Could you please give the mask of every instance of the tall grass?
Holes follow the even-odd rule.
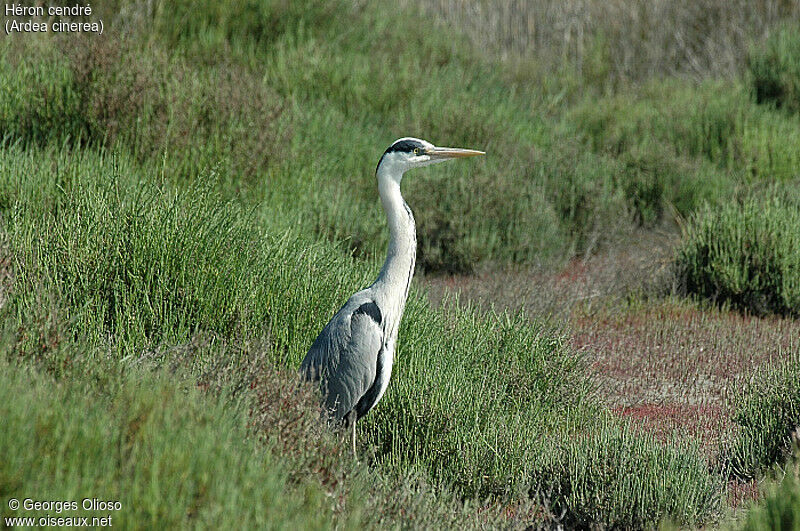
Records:
[[[614,178],[615,163],[584,152],[581,144],[558,132],[539,107],[543,97],[532,87],[511,96],[501,75],[480,57],[471,57],[452,40],[404,18],[391,24],[383,10],[370,5],[357,12],[361,24],[348,24],[348,16],[357,16],[351,4],[334,2],[288,9],[280,3],[259,4],[260,24],[245,24],[210,5],[192,6],[193,22],[176,34],[168,11],[158,8],[142,15],[140,24],[159,29],[147,38],[134,32],[124,38],[91,39],[61,55],[47,40],[4,46],[0,65],[5,93],[12,95],[0,116],[0,130],[11,139],[43,145],[49,142],[106,146],[131,153],[139,162],[159,166],[165,181],[180,183],[214,169],[218,192],[253,203],[266,200],[270,213],[276,209],[307,230],[306,236],[348,240],[354,251],[370,256],[380,252],[383,237],[373,169],[383,147],[401,135],[414,134],[438,143],[490,149],[491,157],[478,163],[431,169],[428,178],[406,180],[408,201],[418,211],[421,269],[432,271],[469,271],[477,262],[558,263],[570,254],[592,253],[624,230],[631,220]],[[27,105],[40,96],[55,111],[39,118],[44,104]],[[213,50],[216,42],[227,51],[224,57]],[[32,54],[32,46],[42,47],[46,53]],[[50,115],[69,122],[48,122]]]
[[[736,77],[744,68],[750,40],[761,40],[781,20],[796,20],[800,13],[800,5],[794,1],[775,0],[722,2],[711,0],[689,3],[666,0],[616,0],[609,2],[586,0],[567,2],[552,1],[530,2],[514,0],[500,4],[483,0],[464,2],[449,0],[424,0],[419,3],[447,23],[459,27],[478,48],[490,48],[502,57],[536,58],[536,62],[545,64],[544,72],[574,69],[583,83],[603,89],[627,81],[640,81],[672,75],[699,77]]]
[[[65,304],[65,317],[79,333],[96,342],[110,337],[123,354],[130,354],[203,331],[224,335],[261,336],[269,332],[281,351],[293,344],[291,358],[298,356],[312,331],[311,323],[339,301],[337,295],[366,280],[364,267],[349,269],[346,261],[335,267],[340,274],[327,280],[318,275],[342,257],[334,248],[312,244],[280,229],[272,234],[255,225],[254,214],[212,192],[214,173],[204,176],[207,181],[182,191],[160,186],[123,155],[68,150],[24,151],[11,147],[0,160],[7,199],[6,220],[12,228],[9,242],[14,251],[15,283],[20,287],[15,309],[21,317],[38,307],[38,290],[45,289]],[[298,345],[286,335],[305,330]],[[310,283],[297,283],[298,270],[308,277]],[[281,322],[281,331],[270,330]],[[319,297],[326,297],[328,302],[321,305]]]
[[[120,511],[88,512],[80,509],[51,516],[112,516],[112,525],[128,528],[174,526],[218,527],[228,525],[234,514],[237,522],[254,527],[295,527],[322,529],[330,526],[332,514],[326,492],[312,481],[288,487],[288,471],[279,457],[246,439],[246,412],[222,400],[212,399],[189,387],[177,385],[165,375],[129,369],[107,396],[85,395],[85,386],[75,381],[57,383],[31,369],[16,366],[3,357],[0,361],[3,382],[0,410],[6,427],[0,436],[3,460],[0,470],[0,492],[5,498],[80,501],[87,497],[121,502]],[[42,512],[20,510],[11,512],[4,503],[2,516],[44,516]],[[342,518],[343,525],[357,525],[359,511],[352,511]]]
[[[795,351],[789,360],[778,365],[762,369],[750,384],[735,395],[734,400],[736,410],[733,418],[739,427],[738,433],[725,450],[726,458],[732,473],[740,477],[748,478],[759,477],[773,465],[783,463],[789,456],[798,435],[797,431],[800,426],[800,359]]]
[[[770,103],[796,113],[800,110],[800,52],[800,37],[798,37],[798,26],[794,24],[785,24],[772,33],[763,45],[752,49],[748,57],[748,67],[749,75],[756,102],[761,103]]]
[[[714,208],[708,207],[699,212],[688,227],[675,258],[677,276],[686,292],[715,300],[759,315],[771,312],[793,315],[800,313],[800,255],[798,251],[800,227],[796,200],[786,199],[792,197],[791,188],[775,188],[765,196],[747,196],[740,201]],[[785,190],[785,197],[779,198],[779,190]]]
[[[495,524],[648,527],[667,517],[688,525],[712,521],[718,513],[724,481],[706,466],[691,442],[659,442],[602,411],[582,360],[552,331],[522,315],[484,314],[456,302],[437,312],[413,289],[400,339],[395,377],[383,402],[358,428],[369,471],[344,464],[341,448],[323,436],[294,437],[287,416],[309,427],[317,411],[289,400],[290,378],[216,376],[246,370],[255,351],[261,365],[294,368],[325,321],[376,273],[386,236],[374,183],[374,166],[384,145],[409,133],[442,144],[487,149],[487,159],[409,174],[403,189],[419,220],[420,268],[430,271],[468,272],[476,263],[558,263],[571,255],[592,253],[627,234],[632,225],[654,226],[675,209],[686,215],[707,199],[726,199],[747,180],[790,180],[798,161],[797,124],[789,114],[755,106],[737,84],[652,84],[635,98],[611,93],[595,107],[589,102],[560,120],[582,82],[609,79],[614,55],[603,34],[594,34],[590,54],[574,56],[582,80],[554,80],[552,65],[507,66],[454,31],[433,24],[416,3],[400,11],[378,4],[332,0],[301,3],[263,1],[227,5],[211,2],[106,3],[99,9],[121,29],[116,36],[72,42],[34,38],[0,42],[0,211],[9,244],[14,282],[3,317],[17,336],[2,368],[11,383],[6,406],[9,416],[54,419],[41,451],[62,440],[63,467],[31,463],[27,447],[4,439],[9,458],[29,468],[30,476],[1,477],[11,492],[66,485],[90,484],[128,494],[146,512],[133,515],[155,525],[225,525],[219,500],[234,498],[251,507],[245,521],[258,526],[319,526],[332,517],[334,525],[459,527]],[[79,448],[102,449],[108,440],[136,447],[135,459],[87,463]],[[159,504],[154,476],[187,479],[188,486]],[[187,449],[194,438],[215,469],[253,471],[211,477]],[[283,516],[271,517],[270,488],[294,500]],[[133,369],[141,365],[180,367],[185,380]],[[214,417],[229,433],[218,449]],[[92,363],[80,364],[80,351],[93,352]],[[36,390],[58,386],[54,400]],[[699,27],[710,27],[720,11],[713,11]],[[487,500],[479,517],[472,499]]]
[[[166,364],[170,345],[190,344],[197,337],[207,337],[219,345],[250,339],[264,339],[269,347],[261,362],[296,367],[315,334],[348,294],[365,285],[377,267],[343,258],[340,250],[325,244],[310,245],[289,232],[273,234],[269,225],[258,227],[252,214],[208,192],[206,182],[177,193],[146,180],[147,173],[123,156],[73,150],[23,150],[11,146],[4,151],[4,187],[10,198],[5,214],[14,261],[15,288],[8,306],[17,323],[36,313],[44,301],[51,301],[64,327],[63,340],[42,338],[55,345],[80,338],[107,350],[105,365],[150,360]],[[616,421],[604,420],[580,359],[541,326],[532,326],[524,316],[483,316],[475,310],[456,305],[438,313],[414,293],[404,319],[394,380],[380,408],[362,424],[364,448],[387,478],[419,475],[436,485],[441,484],[467,499],[490,497],[498,503],[524,504],[532,500],[568,513],[575,522],[603,521],[610,525],[643,525],[668,515],[689,522],[712,518],[718,509],[721,486],[693,449],[666,446],[638,436]],[[213,373],[225,357],[235,367],[244,365],[247,349],[190,349],[185,362],[194,375]],[[599,474],[590,464],[595,451],[605,455],[607,441],[615,441],[615,451],[604,457],[617,470],[625,464],[651,472],[631,484],[626,474]],[[68,379],[69,359],[53,355],[40,362],[53,374]],[[24,337],[21,358],[31,364],[43,356],[36,351],[37,337]],[[564,483],[563,474],[574,470],[574,479]],[[638,508],[634,514],[626,510],[632,502]]]
[[[112,2],[101,7],[101,15],[127,28],[120,36],[85,39],[61,52],[53,39],[5,40],[1,50],[0,134],[42,146],[50,141],[112,146],[132,153],[139,162],[161,165],[161,173],[171,182],[190,180],[213,167],[220,193],[255,203],[267,198],[269,208],[308,230],[306,236],[348,240],[353,251],[369,256],[381,253],[383,236],[374,188],[374,165],[383,147],[399,136],[413,134],[439,143],[489,149],[490,157],[481,162],[429,170],[429,178],[407,180],[408,201],[418,211],[421,270],[465,272],[478,263],[559,263],[570,256],[590,254],[624,236],[632,223],[650,226],[669,216],[673,207],[684,216],[705,198],[727,195],[743,175],[767,179],[792,177],[799,161],[796,121],[752,105],[745,91],[709,83],[698,91],[685,84],[653,85],[633,99],[628,93],[580,106],[561,129],[548,114],[563,109],[562,87],[550,87],[557,71],[545,69],[547,79],[519,77],[512,67],[498,69],[494,52],[477,52],[466,37],[421,21],[427,15],[408,4],[410,16],[398,16],[378,6],[329,1],[290,6],[283,2],[260,2],[223,9],[212,3],[155,3],[131,7]],[[743,10],[762,27],[793,12],[791,6],[769,4]],[[655,12],[679,8],[621,3],[608,12],[648,13],[641,24],[663,19]],[[549,6],[534,20],[572,20],[565,7]],[[585,132],[598,155],[590,153],[574,137]],[[615,54],[599,55],[597,69],[607,69]],[[574,6],[577,15],[600,7],[588,3]],[[514,3],[507,12],[537,13]],[[677,18],[691,21],[688,11]]]
[[[573,112],[571,122],[584,132],[594,150],[616,154],[644,152],[663,153],[674,159],[692,161],[687,175],[679,173],[679,184],[684,186],[705,187],[704,195],[714,187],[725,186],[717,194],[724,197],[725,189],[742,174],[752,180],[784,180],[796,177],[800,154],[796,147],[800,141],[800,124],[793,118],[752,104],[749,94],[738,85],[707,83],[695,88],[679,83],[666,82],[652,85],[634,95],[620,95],[598,104],[590,101]],[[681,168],[668,160],[662,171],[673,173]],[[709,167],[707,163],[717,167],[721,172]]]
[[[784,469],[777,468],[764,489],[764,498],[752,507],[748,512],[741,528],[750,531],[773,529],[797,529],[800,525],[800,474],[798,470],[797,457]]]
[[[127,37],[76,38],[79,43],[73,43],[61,54],[53,41],[35,41],[20,49],[9,41],[0,46],[0,71],[2,75],[0,107],[0,136],[44,146],[49,142],[94,145],[123,146],[141,161],[159,161],[164,174],[173,182],[191,179],[204,169],[214,167],[221,175],[220,184],[241,188],[275,156],[268,148],[277,141],[278,130],[272,124],[280,112],[280,98],[260,82],[259,76],[237,64],[228,64],[222,77],[215,69],[189,62],[178,54],[168,53],[163,45]]]
[[[115,352],[70,339],[64,330],[42,328],[33,320],[11,334],[6,330],[0,343],[0,369],[5,383],[1,411],[8,427],[0,437],[5,463],[0,470],[0,494],[6,497],[80,501],[87,498],[121,502],[119,511],[65,511],[51,517],[110,516],[112,525],[127,527],[224,527],[235,521],[258,527],[297,527],[307,528],[400,526],[477,529],[516,522],[513,517],[489,507],[479,513],[444,485],[433,486],[418,477],[376,473],[351,459],[349,451],[319,420],[317,398],[311,387],[299,386],[295,374],[275,369],[268,361],[268,343],[193,341],[136,363],[114,364]],[[12,512],[5,504],[0,515],[40,518],[49,512],[20,509]],[[187,371],[195,354],[215,361],[201,371]],[[43,334],[50,339],[30,346],[25,338]],[[19,356],[34,354],[39,362],[19,364]],[[62,369],[58,374],[42,370],[60,361]]]

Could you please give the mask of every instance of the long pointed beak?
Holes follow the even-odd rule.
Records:
[[[439,159],[443,160],[457,158],[463,158],[484,155],[485,152],[470,149],[443,147],[433,147],[425,152],[433,159]]]

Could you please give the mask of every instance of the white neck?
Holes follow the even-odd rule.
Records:
[[[386,213],[390,235],[386,259],[377,279],[372,286],[377,296],[381,298],[386,308],[390,313],[388,321],[391,328],[388,332],[393,336],[397,333],[397,329],[405,305],[412,276],[414,271],[416,255],[416,235],[413,214],[401,195],[399,182],[402,175],[391,175],[392,168],[381,165],[377,172],[379,194]]]

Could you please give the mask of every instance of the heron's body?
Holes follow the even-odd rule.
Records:
[[[416,257],[416,234],[413,214],[401,195],[400,184],[404,173],[407,169],[453,158],[483,154],[476,151],[436,147],[425,141],[405,137],[393,143],[383,155],[376,171],[379,193],[388,221],[390,236],[386,260],[377,279],[371,286],[354,294],[327,324],[312,345],[301,366],[301,372],[306,378],[320,381],[325,407],[335,419],[353,426],[353,444],[355,445],[355,422],[369,412],[384,395],[391,375],[399,327],[414,270]]]

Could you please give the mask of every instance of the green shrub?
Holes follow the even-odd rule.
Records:
[[[83,109],[82,96],[76,89],[68,62],[51,46],[44,45],[41,41],[32,40],[30,46],[20,49],[12,43],[13,39],[6,39],[0,45],[0,140],[8,139],[43,145],[50,143],[89,141],[89,125]]]
[[[111,514],[116,525],[134,526],[225,527],[225,522],[244,521],[259,527],[394,527],[475,529],[507,525],[514,520],[497,507],[478,507],[445,484],[431,485],[424,477],[372,470],[352,459],[349,448],[320,421],[316,391],[311,385],[298,385],[296,370],[274,366],[270,339],[228,338],[203,332],[180,344],[167,344],[124,359],[115,347],[98,347],[74,337],[69,323],[60,315],[57,300],[45,300],[19,323],[4,312],[0,333],[0,372],[5,383],[0,410],[8,427],[0,436],[4,467],[0,468],[0,495],[20,498],[29,488],[51,499],[81,499],[89,495],[122,501],[122,511]],[[23,511],[11,512],[3,505],[0,515],[42,516]]]
[[[48,333],[25,339],[19,357],[31,364],[41,357],[36,345],[64,343],[84,336],[91,346],[112,347],[103,353],[104,365],[150,358],[161,364],[170,362],[164,350],[208,336],[216,345],[236,342],[243,338],[267,338],[269,349],[262,362],[295,368],[316,334],[350,294],[366,285],[379,267],[342,257],[341,250],[326,244],[310,245],[278,224],[259,228],[250,212],[209,192],[214,183],[197,184],[177,193],[151,183],[129,158],[84,151],[21,150],[12,146],[0,160],[0,187],[7,195],[6,215],[16,286],[8,305],[12,324],[36,314],[43,301],[52,301],[64,331],[56,337]],[[581,359],[541,325],[532,325],[524,315],[482,315],[478,310],[454,305],[436,312],[414,291],[402,325],[393,380],[381,405],[360,426],[367,456],[374,451],[377,467],[388,478],[421,477],[466,499],[490,497],[500,503],[529,504],[529,493],[558,492],[573,520],[589,526],[595,518],[613,524],[627,522],[617,497],[610,507],[590,501],[610,491],[643,500],[637,523],[669,516],[686,522],[714,517],[713,499],[718,490],[696,453],[668,446],[661,450],[633,434],[620,436],[608,466],[619,468],[632,461],[652,479],[629,485],[623,474],[595,477],[585,452],[603,452],[607,432],[621,429],[598,421],[601,412]],[[190,350],[186,358],[192,371],[213,372],[222,359],[241,365],[246,350],[203,348]],[[678,478],[687,495],[670,494],[678,501],[669,506],[660,496],[664,486],[653,478]],[[52,354],[41,362],[53,375],[65,374],[69,356]],[[580,482],[580,494],[570,487],[550,487],[581,463],[575,481]],[[551,444],[582,433],[574,447]]]
[[[573,237],[562,227],[565,223],[553,204],[554,198],[562,196],[567,203],[572,196],[560,189],[568,184],[559,178],[567,174],[582,182],[604,179],[589,161],[581,169],[570,166],[566,156],[543,151],[534,156],[524,152],[524,158],[517,158],[517,147],[513,145],[479,160],[455,162],[409,172],[403,180],[403,193],[417,221],[418,267],[424,271],[467,272],[481,262],[556,262],[573,248]],[[303,142],[289,143],[285,158],[278,163],[263,184],[266,200],[265,215],[271,217],[279,207],[284,217],[295,219],[302,230],[336,241],[344,240],[358,255],[382,259],[388,237],[375,179],[375,166],[385,145],[395,140],[384,130],[318,104],[309,105],[301,115],[280,117],[285,127],[302,132]],[[599,225],[607,220],[596,220],[591,216],[604,212],[602,199],[590,194],[590,209],[580,210],[580,215]],[[481,147],[465,140],[459,141],[444,137],[449,145]],[[587,178],[579,174],[583,169],[593,169],[593,174]],[[428,136],[429,140],[444,144],[443,140]],[[577,222],[573,225],[577,234],[581,229]],[[338,135],[330,135],[332,129],[339,131]],[[343,136],[352,140],[343,144]],[[312,154],[306,146],[313,146]]]
[[[792,446],[792,437],[800,427],[800,357],[796,351],[791,361],[761,371],[755,380],[734,396],[735,413],[732,420],[739,426],[735,437],[725,449],[725,458],[732,473],[740,477],[749,478],[757,477],[772,465],[780,463],[788,456]]]
[[[757,103],[770,103],[776,106],[794,112],[800,112],[800,26],[794,24],[781,26],[772,32],[765,42],[752,48],[748,56],[748,66],[751,85]]]
[[[675,265],[679,283],[687,293],[710,299],[718,303],[729,303],[737,308],[761,315],[771,312],[792,315],[800,315],[800,212],[795,201],[788,200],[785,194],[791,194],[791,188],[774,188],[766,196],[750,195],[737,202],[731,202],[715,207],[707,206],[695,215],[685,230],[682,241],[676,252]]]
[[[490,316],[489,327],[473,313],[453,306],[433,319],[424,318],[423,308],[413,300],[403,324],[399,364],[384,402],[365,423],[380,465],[405,470],[422,470],[470,495],[499,497],[527,495],[540,502],[554,515],[561,515],[572,526],[606,525],[644,527],[670,515],[686,523],[711,520],[718,512],[721,484],[694,447],[671,441],[666,446],[605,416],[592,397],[592,384],[579,372],[584,362],[571,356],[562,343],[531,327],[524,316]]]
[[[649,528],[667,517],[679,519],[685,525],[697,525],[708,521],[709,515],[716,515],[720,513],[723,483],[720,478],[708,473],[708,466],[695,445],[687,441],[664,445],[648,435],[614,423],[605,424],[601,423],[600,427],[589,433],[575,433],[569,441],[561,442],[560,451],[547,456],[532,471],[540,496],[547,500],[553,514],[564,514],[563,523],[567,528],[602,527],[606,528],[639,529]]]
[[[21,316],[38,307],[41,290],[65,305],[64,316],[80,334],[96,342],[112,337],[123,355],[186,339],[196,332],[207,332],[229,337],[239,335],[260,337],[280,322],[280,328],[270,331],[278,352],[291,347],[294,358],[310,343],[313,325],[338,303],[343,292],[367,280],[363,266],[352,269],[346,261],[333,265],[342,258],[338,249],[315,245],[287,233],[280,225],[270,234],[257,226],[250,211],[213,193],[215,174],[205,174],[205,182],[184,190],[167,190],[149,181],[130,159],[119,154],[99,154],[92,151],[47,151],[10,149],[0,157],[0,187],[7,199],[6,217],[19,297],[14,299],[15,309]],[[301,341],[287,341],[287,333],[304,330]],[[317,274],[323,270],[339,271],[335,277],[323,278]],[[308,276],[308,282],[298,282],[297,270]],[[286,260],[287,252],[297,260]],[[53,164],[41,164],[43,157]]]
[[[669,163],[661,170],[668,174],[683,165],[681,180],[684,186],[705,188],[703,195],[718,195],[723,197],[742,176],[760,180],[788,180],[796,177],[800,158],[800,124],[793,118],[769,108],[754,105],[746,90],[737,84],[708,81],[698,86],[674,81],[648,84],[635,92],[631,91],[597,100],[587,100],[568,114],[569,123],[584,135],[594,150],[618,156],[628,153],[642,154],[651,152],[660,157],[675,158],[679,164]]]
[[[763,490],[763,498],[751,506],[748,511],[742,529],[756,531],[782,529],[800,529],[800,470],[798,466],[798,456],[785,469],[777,468],[773,474],[777,477],[772,478]]]
[[[85,144],[128,151],[144,162],[160,162],[162,175],[174,182],[191,178],[211,168],[222,175],[221,183],[239,189],[264,169],[268,161],[280,153],[273,148],[278,132],[273,125],[280,113],[280,98],[262,83],[261,76],[246,66],[233,64],[225,66],[225,75],[219,75],[213,67],[195,65],[156,42],[141,43],[128,38],[103,36],[84,38],[76,36],[79,41],[61,54],[51,47],[29,45],[20,50],[8,45],[0,47],[0,138],[34,143],[42,147],[50,143],[78,146]]]
[[[0,493],[5,499],[72,500],[80,502],[85,498],[120,501],[120,511],[67,511],[56,516],[112,516],[112,525],[128,528],[146,527],[224,527],[234,520],[249,527],[278,527],[327,528],[333,515],[324,488],[310,480],[292,486],[286,465],[274,454],[247,440],[247,412],[224,401],[203,394],[189,386],[178,386],[166,375],[129,367],[124,377],[115,379],[106,396],[85,393],[88,385],[77,378],[57,383],[37,373],[33,367],[17,367],[0,357],[0,371],[4,384],[0,390],[0,410],[5,426],[0,436],[3,465],[0,469]],[[20,510],[12,511],[3,503],[2,516],[42,517],[44,512]],[[343,521],[356,522],[358,511],[352,511]]]
[[[347,3],[335,0],[316,0],[309,2],[287,2],[283,0],[267,0],[263,1],[249,1],[224,4],[208,1],[195,2],[185,1],[171,2],[168,9],[163,6],[155,14],[155,29],[172,44],[199,48],[200,53],[207,53],[220,46],[225,47],[231,44],[249,46],[268,46],[284,34],[308,27],[318,31],[347,12]],[[176,24],[176,19],[183,23]]]
[[[778,180],[796,174],[798,125],[784,114],[753,106],[746,93],[729,84],[665,84],[587,104],[560,129],[551,113],[562,111],[557,80],[543,96],[538,85],[521,82],[447,28],[426,23],[426,13],[337,0],[304,3],[266,0],[224,5],[212,2],[105,3],[102,7],[125,38],[77,40],[62,53],[63,41],[7,39],[0,44],[0,208],[8,236],[15,283],[2,318],[21,336],[4,374],[6,414],[16,423],[1,453],[31,472],[29,477],[0,472],[0,486],[62,495],[57,485],[96,485],[134,493],[148,524],[224,526],[217,488],[250,508],[243,521],[254,526],[316,526],[323,515],[341,515],[333,525],[449,527],[509,525],[496,514],[531,509],[510,525],[561,521],[575,527],[650,527],[666,516],[689,525],[714,520],[723,486],[689,443],[657,441],[605,416],[581,360],[545,327],[519,316],[489,314],[455,304],[437,312],[413,289],[400,340],[394,378],[383,403],[359,426],[363,455],[375,465],[359,485],[340,463],[319,468],[314,454],[338,451],[329,443],[300,438],[303,449],[274,445],[286,388],[265,396],[255,420],[271,454],[251,460],[262,449],[245,440],[239,405],[200,392],[188,383],[130,367],[146,361],[170,366],[177,351],[204,389],[215,371],[238,371],[253,351],[246,342],[266,345],[262,362],[294,369],[320,328],[352,292],[366,285],[377,271],[387,237],[374,183],[374,165],[386,144],[407,133],[445,144],[487,149],[489,157],[410,174],[403,188],[419,222],[420,268],[464,272],[478,262],[543,262],[595,251],[626,229],[632,215],[642,225],[656,224],[672,204],[684,215],[704,200],[730,197],[740,175]],[[24,417],[56,420],[38,444],[69,457],[57,471],[49,460],[33,463],[25,446],[10,447]],[[104,457],[89,464],[76,448],[102,449],[107,441],[139,444],[123,475]],[[155,474],[171,479],[175,467],[191,485],[159,503],[144,483]],[[609,47],[601,39],[587,58],[583,75],[598,84],[608,75]],[[273,486],[293,502],[283,520],[260,519]],[[214,482],[192,457],[195,446],[230,472]],[[129,433],[130,421],[114,407],[146,412],[141,439]],[[348,480],[363,494],[379,486],[378,500],[331,488]],[[80,350],[94,351],[93,370],[77,362]],[[587,152],[574,132],[584,132],[597,152]],[[462,503],[487,496],[489,508]],[[348,259],[345,245],[370,259]],[[227,449],[205,452],[213,438]],[[26,329],[29,320],[44,321],[37,330]],[[38,314],[43,304],[55,306],[52,314]],[[323,479],[302,481],[310,469]],[[318,235],[342,243],[311,242]]]
[[[303,236],[345,240],[358,256],[381,256],[385,234],[374,182],[374,166],[383,148],[400,135],[414,134],[442,144],[492,149],[485,160],[439,167],[409,179],[404,189],[418,220],[420,270],[467,272],[480,262],[557,263],[574,253],[587,254],[596,251],[630,221],[613,178],[615,165],[583,151],[579,143],[558,134],[539,106],[536,90],[511,95],[494,67],[452,45],[452,36],[406,20],[394,21],[372,4],[356,12],[338,1],[291,7],[280,1],[237,5],[231,10],[251,11],[257,20],[246,23],[210,4],[177,4],[176,13],[194,10],[183,24],[172,24],[175,14],[159,5],[150,13],[105,6],[109,18],[119,16],[160,30],[146,39],[134,30],[122,36],[85,39],[62,54],[42,43],[45,53],[38,54],[30,47],[5,45],[9,101],[4,131],[11,141],[82,143],[133,154],[138,162],[158,168],[162,181],[181,182],[214,171],[217,192],[253,203],[266,199],[269,217],[278,209],[306,231]],[[24,100],[50,83],[60,89],[46,99],[58,108],[52,113],[23,120]],[[49,117],[75,117],[67,125],[51,121]],[[30,112],[43,112],[38,104]]]

